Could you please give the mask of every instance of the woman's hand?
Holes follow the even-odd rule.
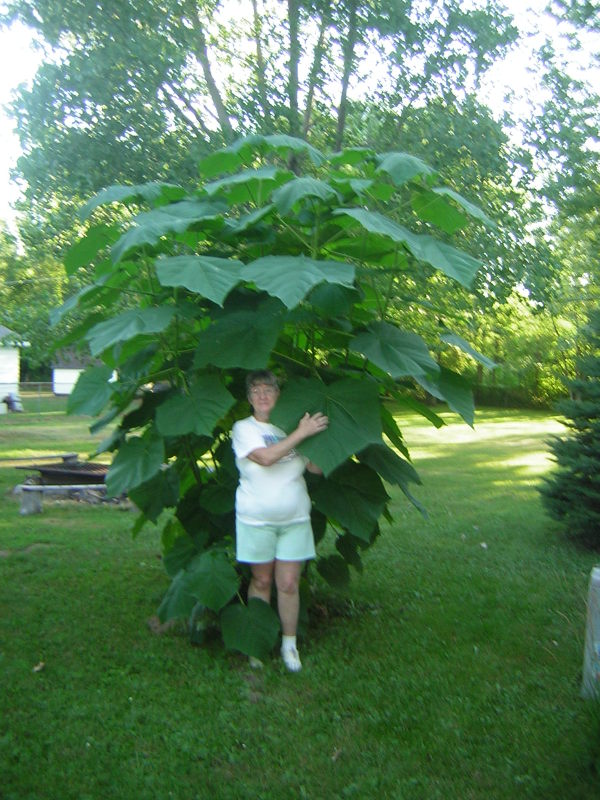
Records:
[[[328,417],[320,412],[310,415],[307,411],[298,423],[297,431],[301,434],[303,438],[308,438],[317,434],[323,431],[328,427],[329,421]]]

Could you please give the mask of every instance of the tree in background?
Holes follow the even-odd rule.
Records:
[[[49,344],[48,328],[50,313],[64,297],[69,283],[62,264],[51,257],[35,260],[20,251],[16,237],[7,230],[6,226],[0,223],[0,303],[2,324],[19,334],[20,338],[28,342],[29,346],[21,351],[21,379],[49,379],[44,366],[48,360]]]
[[[77,0],[14,0],[6,5],[5,22],[20,20],[33,28],[48,55],[31,88],[18,92],[12,109],[24,152],[16,171],[26,187],[18,229],[29,263],[43,284],[45,269],[56,270],[67,248],[84,231],[75,212],[90,195],[113,182],[137,185],[153,179],[194,187],[198,159],[243,131],[292,133],[324,149],[346,146],[370,146],[378,152],[401,149],[422,158],[468,198],[470,192],[498,223],[493,236],[472,229],[459,232],[465,248],[480,254],[485,265],[474,281],[475,298],[457,298],[453,287],[417,272],[394,288],[397,318],[419,320],[425,337],[434,344],[439,321],[482,349],[494,333],[486,328],[512,293],[529,293],[531,316],[550,339],[535,350],[540,356],[558,350],[572,363],[571,336],[563,337],[585,312],[572,299],[586,281],[585,297],[593,297],[598,249],[592,235],[598,184],[597,152],[588,144],[597,129],[597,102],[589,88],[573,79],[548,46],[540,53],[539,72],[544,78],[539,109],[533,112],[524,147],[515,147],[507,133],[517,124],[506,112],[500,120],[476,100],[476,88],[490,65],[509,51],[518,34],[512,22],[494,3],[482,2],[466,9],[458,1],[341,3],[337,0],[253,0],[244,4],[206,0],[179,2],[131,2],[124,8]],[[531,397],[543,398],[556,383],[553,364],[535,359],[540,368],[516,371],[521,354],[516,339],[514,351],[505,353],[512,372]],[[586,30],[598,23],[588,4],[564,0],[558,12]],[[443,236],[455,236],[450,219]],[[435,308],[438,320],[423,312]]]
[[[556,472],[547,480],[541,490],[543,502],[552,517],[563,522],[567,535],[595,548],[600,547],[600,307],[591,313],[587,327],[583,331],[586,352],[577,359],[577,378],[568,381],[571,398],[558,404],[558,409],[567,420],[565,424],[571,431],[567,437],[554,439],[550,445],[557,464]]]
[[[25,187],[19,229],[29,260],[40,269],[51,258],[61,261],[67,248],[82,232],[76,211],[91,194],[114,182],[136,185],[153,179],[194,187],[198,158],[242,132],[295,134],[326,150],[347,145],[369,146],[378,151],[403,149],[423,158],[453,184],[470,189],[502,224],[496,235],[500,249],[486,254],[487,265],[476,285],[495,285],[497,294],[523,272],[514,245],[516,237],[502,232],[506,220],[521,218],[511,185],[519,156],[507,147],[506,137],[472,95],[483,73],[514,43],[517,33],[511,21],[491,2],[466,11],[457,0],[431,3],[343,3],[336,0],[230,3],[215,0],[129,3],[125,13],[89,1],[17,0],[8,4],[5,21],[19,20],[32,28],[49,52],[31,87],[18,92],[12,109],[24,153],[16,170]],[[424,286],[417,272],[411,314],[440,288]],[[476,251],[491,247],[490,238],[469,242],[470,232],[464,232],[466,248]],[[453,300],[435,299],[450,313]],[[396,298],[400,309],[407,308],[401,292]],[[455,316],[446,322],[452,327],[461,323]],[[444,234],[451,240],[453,225]]]
[[[6,21],[20,20],[32,28],[50,51],[31,88],[19,91],[12,108],[23,151],[17,170],[26,187],[27,211],[40,223],[66,204],[77,205],[105,186],[115,182],[139,183],[150,180],[172,180],[188,186],[196,179],[196,163],[202,155],[245,132],[287,133],[307,139],[318,147],[339,149],[346,142],[357,93],[372,97],[374,104],[399,114],[443,97],[449,101],[473,87],[495,58],[503,54],[517,36],[511,21],[490,3],[466,12],[458,0],[422,4],[406,0],[399,3],[315,1],[231,3],[204,0],[133,2],[123,6],[73,0],[16,0],[7,4]],[[361,143],[379,148],[379,143],[363,139]]]

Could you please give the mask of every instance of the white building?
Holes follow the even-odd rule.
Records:
[[[61,353],[57,354],[57,358],[52,368],[52,390],[55,395],[67,395],[71,394],[80,374],[85,370],[89,363],[89,358],[86,360],[69,351],[61,351]]]
[[[20,369],[20,352],[19,348],[21,344],[16,334],[5,326],[0,324],[0,401],[5,397],[10,394],[18,396],[19,391]],[[0,402],[0,413],[6,412],[6,405]]]

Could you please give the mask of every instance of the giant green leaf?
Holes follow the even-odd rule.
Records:
[[[370,541],[373,532],[389,498],[380,478],[376,473],[366,465],[347,461],[327,478],[319,482],[313,490],[311,496],[316,508],[330,519],[334,520],[355,536],[366,542]]]
[[[469,383],[460,375],[445,368],[441,368],[439,375],[430,379],[416,375],[417,382],[427,391],[435,397],[446,402],[450,408],[461,416],[472,427],[474,420],[474,405],[472,393]]]
[[[241,166],[242,161],[238,153],[227,152],[224,148],[208,155],[200,160],[198,165],[199,173],[206,178],[213,178],[219,175],[231,172]]]
[[[258,208],[249,213],[241,214],[237,219],[229,217],[225,222],[226,227],[231,234],[237,236],[258,225],[261,221],[274,212],[275,207],[271,202],[263,206]]]
[[[239,165],[254,162],[256,158],[256,153],[264,154],[273,152],[285,158],[291,153],[306,154],[316,166],[322,163],[325,159],[322,153],[303,139],[283,133],[276,133],[265,135],[258,133],[254,133],[247,136],[242,136],[234,142],[213,155],[203,159],[200,163],[201,171],[205,174],[215,174],[219,172],[227,172]]]
[[[399,186],[418,176],[430,176],[435,174],[433,169],[420,159],[407,153],[401,152],[391,152],[383,155],[380,159],[377,172],[386,172],[390,177],[395,185]]]
[[[440,334],[440,339],[444,342],[454,346],[458,348],[465,353],[469,355],[488,369],[494,369],[498,366],[496,363],[470,346],[468,342],[458,335],[449,331],[445,331]]]
[[[216,375],[201,375],[194,384],[190,386],[188,393],[184,393],[171,397],[159,406],[156,413],[156,426],[160,434],[164,436],[180,436],[191,433],[210,436],[216,424],[227,412],[235,401]]]
[[[264,136],[264,141],[268,148],[283,155],[290,152],[307,154],[314,165],[318,166],[324,161],[324,157],[322,153],[304,139],[284,134],[271,134]]]
[[[359,461],[368,466],[389,483],[403,487],[412,482],[421,485],[421,481],[414,467],[385,444],[371,444],[358,454]]]
[[[409,489],[409,483],[421,484],[421,480],[413,466],[407,461],[401,458],[393,451],[384,444],[380,445],[371,445],[358,455],[360,462],[367,465],[388,482],[399,486],[406,497],[424,516],[428,516],[425,507],[413,495]]]
[[[305,140],[285,134],[272,134],[268,135],[252,134],[240,138],[218,153],[223,154],[237,154],[241,164],[253,161],[256,153],[264,154],[273,152],[285,158],[292,152],[296,154],[307,154],[312,162],[317,166],[325,160],[323,154]],[[206,160],[200,163],[205,164]]]
[[[325,282],[347,286],[352,286],[354,278],[354,266],[343,262],[329,261],[319,261],[302,255],[298,256],[266,256],[248,264],[242,270],[242,278],[253,283],[273,296],[280,298],[289,309],[299,304],[315,285]]]
[[[167,328],[176,312],[175,307],[165,306],[136,309],[132,309],[124,312],[110,319],[93,326],[87,333],[85,337],[89,343],[92,355],[97,355],[118,342],[127,341],[139,335],[159,333]]]
[[[359,235],[352,235],[339,238],[333,237],[330,242],[325,242],[322,249],[324,254],[330,253],[336,257],[346,257],[358,260],[361,264],[373,265],[378,268],[385,267],[391,267],[397,269],[402,269],[407,265],[409,253],[406,249],[390,239],[377,234],[371,233],[362,229]],[[361,272],[360,267],[357,271],[357,276],[360,277]],[[353,225],[349,217],[346,223]]]
[[[165,233],[170,232],[180,233],[198,223],[213,219],[226,212],[228,207],[226,202],[217,198],[212,199],[188,199],[162,206],[152,210],[139,213],[134,219],[134,223],[140,227],[157,223],[163,226]]]
[[[400,330],[391,324],[384,322],[374,322],[369,325],[368,331],[360,334],[353,339],[349,345],[350,350],[363,354],[375,365],[389,374],[395,379],[406,376],[425,375],[439,371],[439,366],[431,356],[423,339],[416,334]]]
[[[436,187],[431,190],[437,194],[449,197],[465,210],[470,216],[481,221],[488,227],[493,228],[497,228],[496,223],[482,211],[479,207],[467,200],[462,195],[447,187]]]
[[[182,286],[206,298],[221,306],[226,296],[239,281],[242,262],[236,260],[210,256],[186,255],[161,258],[156,263],[156,272],[162,286]]]
[[[271,416],[271,421],[287,432],[294,430],[304,413],[323,412],[329,417],[329,427],[324,431],[304,441],[298,449],[317,465],[328,475],[350,456],[372,443],[381,441],[381,418],[379,408],[378,391],[376,385],[367,380],[346,379],[327,385],[313,379],[292,379],[285,387]]]
[[[348,315],[353,305],[360,299],[360,295],[357,289],[337,284],[327,283],[320,283],[311,291],[308,297],[308,301],[321,312],[330,317],[344,317]]]
[[[92,294],[94,296],[98,294],[102,291],[102,287],[96,284],[93,284],[82,287],[76,294],[72,295],[60,306],[52,309],[49,316],[51,326],[57,325],[65,316],[75,309],[81,300],[88,295]]]
[[[139,486],[154,477],[162,467],[165,460],[164,440],[150,429],[141,436],[132,436],[121,446],[106,476],[107,495],[112,496],[117,496]]]
[[[468,254],[428,235],[412,235],[407,241],[407,245],[412,254],[419,260],[429,264],[449,277],[454,279],[469,289],[477,272],[482,267],[482,262],[474,258]]]
[[[341,195],[346,197],[351,194],[361,196],[365,194],[369,194],[375,183],[374,179],[358,178],[354,178],[350,175],[332,175],[330,181],[332,186],[336,188]]]
[[[362,560],[359,552],[359,548],[365,548],[365,542],[349,533],[345,533],[342,535],[338,535],[335,540],[335,546],[347,564],[353,566],[358,572],[362,574],[363,570]]]
[[[139,200],[152,201],[162,197],[173,199],[183,196],[185,190],[172,184],[156,182],[151,182],[144,184],[130,186],[122,185],[114,185],[101,190],[82,207],[80,214],[81,219],[86,219],[98,206],[110,204],[116,202],[126,202],[130,200]]]
[[[379,213],[360,208],[336,209],[333,214],[340,216],[345,215],[355,220],[366,230],[388,238],[395,242],[403,244],[412,254],[415,258],[429,264],[465,286],[470,287],[476,273],[481,266],[481,262],[466,253],[455,248],[428,235],[414,233],[385,216]]]
[[[433,410],[431,406],[418,400],[413,396],[404,391],[393,394],[395,402],[402,408],[406,409],[412,413],[417,413],[426,419],[438,429],[446,425],[446,421]],[[386,433],[388,431],[384,429]]]
[[[179,477],[174,467],[159,471],[148,481],[130,490],[129,495],[131,500],[143,513],[148,520],[155,522],[165,508],[176,506],[179,495]]]
[[[186,569],[186,586],[188,591],[203,605],[214,611],[218,611],[225,606],[238,591],[239,579],[235,569],[223,551],[213,549],[204,551],[192,560]]]
[[[447,233],[452,234],[464,227],[467,223],[468,219],[465,215],[460,213],[454,206],[448,203],[441,197],[432,191],[419,190],[414,192],[411,197],[411,203],[414,211],[421,220],[432,223],[442,230]]]
[[[395,418],[387,406],[382,404],[380,409],[381,413],[382,425],[383,433],[395,448],[401,452],[406,457],[408,457],[408,449],[405,443],[400,429]]]
[[[131,279],[131,271],[134,266],[131,262],[122,263],[115,271],[110,264],[110,271],[104,272],[91,284],[84,286],[75,294],[70,297],[59,307],[52,310],[50,314],[50,322],[52,326],[56,325],[68,314],[77,307],[81,310],[92,305],[107,308],[116,300],[120,299],[120,288]],[[105,264],[110,262],[102,262]]]
[[[198,346],[194,358],[194,366],[203,368],[209,364],[223,368],[238,367],[248,369],[260,369],[267,365],[270,355],[284,323],[281,304],[277,301],[263,303],[255,310],[227,311],[205,330],[197,335]]]
[[[360,163],[375,156],[375,152],[373,149],[365,147],[350,147],[344,149],[329,156],[328,160],[331,165],[338,167],[348,165],[355,165]]]
[[[272,193],[272,201],[281,215],[287,215],[298,202],[308,197],[317,199],[327,202],[339,197],[336,191],[326,182],[310,177],[297,177],[287,183]]]
[[[130,254],[137,249],[155,245],[165,234],[164,226],[159,220],[153,223],[149,223],[143,226],[133,226],[127,230],[113,246],[111,250],[111,257],[114,264],[118,264],[125,256]]]
[[[173,578],[180,570],[185,569],[195,556],[204,550],[208,537],[207,533],[199,530],[193,537],[188,534],[176,518],[168,522],[163,529],[163,544],[166,532],[170,533],[173,532],[179,533],[172,543],[164,544],[165,548],[163,558],[163,564],[167,574]]]
[[[116,241],[119,237],[119,231],[116,225],[110,226],[102,223],[89,228],[85,235],[72,246],[67,253],[64,260],[65,270],[68,275],[72,275],[80,267],[86,266],[92,262],[100,250]]]
[[[276,643],[280,628],[278,616],[269,604],[257,598],[250,598],[246,607],[240,604],[229,605],[222,611],[220,616],[223,639],[226,647],[260,659],[265,659]]]
[[[174,619],[188,618],[197,601],[194,596],[190,593],[187,582],[186,572],[182,569],[173,579],[160,605],[157,613],[161,623]]]
[[[346,560],[339,555],[332,554],[328,556],[319,558],[316,564],[318,572],[329,585],[339,589],[347,587],[350,581],[350,574]]]
[[[292,177],[293,173],[273,166],[266,166],[255,169],[248,169],[206,184],[203,187],[207,194],[211,196],[223,192],[227,194],[231,202],[250,201],[256,202],[260,199],[260,195],[268,188],[272,188],[284,183]]]
[[[112,248],[111,255],[114,264],[118,263],[129,253],[141,247],[154,245],[164,236],[170,233],[183,233],[191,227],[196,227],[201,222],[214,224],[214,219],[219,219],[228,206],[225,202],[217,198],[213,200],[186,200],[157,208],[137,215],[134,220],[134,225],[125,232]]]
[[[68,399],[67,406],[67,412],[71,414],[85,414],[93,416],[101,412],[108,402],[113,392],[110,382],[113,372],[112,367],[102,366],[95,366],[87,369],[80,374],[73,390]]]

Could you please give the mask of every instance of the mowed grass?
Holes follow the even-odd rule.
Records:
[[[0,462],[3,513],[0,522],[0,797],[4,800],[256,798],[336,798],[589,800],[600,795],[600,716],[597,706],[579,698],[588,576],[598,557],[566,542],[543,512],[536,487],[550,466],[545,441],[563,428],[547,414],[485,411],[478,415],[474,431],[448,413],[446,427],[438,431],[414,416],[398,418],[424,485],[415,491],[430,513],[426,520],[392,489],[394,524],[383,523],[381,536],[346,595],[316,584],[316,601],[302,645],[304,670],[296,676],[284,671],[275,655],[261,672],[250,671],[243,656],[225,650],[218,640],[194,648],[181,628],[157,635],[148,624],[169,582],[160,562],[160,535],[148,525],[134,541],[129,532],[135,516],[127,507],[46,501],[42,515],[22,517],[10,489],[25,476],[12,461]],[[96,442],[87,433],[88,419],[64,417],[50,408],[0,418],[0,456],[48,452],[92,452]]]

